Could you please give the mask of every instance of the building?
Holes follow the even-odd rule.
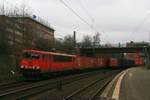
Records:
[[[131,42],[126,43],[126,47],[140,47],[149,46],[149,43],[145,42],[135,42],[131,41]],[[133,59],[138,58],[144,55],[142,54],[144,53],[140,53],[136,52],[138,53],[126,53],[125,57],[128,59]]]
[[[38,18],[37,20],[35,17],[35,15],[33,18],[29,16],[24,16],[26,17],[20,16],[10,16],[0,15],[0,37],[8,42],[14,49],[15,47],[15,51],[18,50],[26,48],[39,49],[45,48],[45,47],[49,48],[54,42],[54,32],[55,30],[43,20]]]
[[[142,41],[144,42],[135,42],[131,41],[125,44],[127,45],[125,46],[130,47],[140,47],[149,46],[149,43],[147,42]]]

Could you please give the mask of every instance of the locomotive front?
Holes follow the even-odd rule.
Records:
[[[41,63],[40,59],[41,57],[40,53],[32,51],[23,51],[22,56],[22,58],[20,62],[20,68],[22,72],[23,75],[26,76],[36,76],[40,74],[40,64],[41,66],[40,61]]]

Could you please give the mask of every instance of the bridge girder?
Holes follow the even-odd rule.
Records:
[[[119,48],[118,46],[118,48],[116,47],[114,48],[82,48],[80,49],[80,53],[84,55],[89,54],[95,54],[110,53],[135,53],[139,52],[137,53],[142,52],[140,53],[144,52],[144,48],[146,48],[149,54],[150,54],[150,47],[124,47]]]

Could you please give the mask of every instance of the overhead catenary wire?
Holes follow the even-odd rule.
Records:
[[[95,32],[95,33],[99,33],[101,36],[101,33],[107,33],[103,30],[102,29],[100,33],[93,25],[92,25],[88,22],[82,17],[72,8],[69,6],[68,5],[64,0],[58,0],[66,7],[73,13],[82,21],[89,26],[89,28]],[[93,19],[93,24],[94,24],[94,20]],[[92,17],[90,18],[94,19]],[[90,16],[89,15],[89,17],[90,17]]]
[[[96,29],[94,26],[96,24],[95,21],[94,17],[90,14],[84,5],[83,6],[82,0],[79,0],[79,3],[81,7],[84,11],[86,14],[90,19],[92,23],[93,25],[94,23],[93,27]],[[101,30],[102,33],[105,33],[104,30]],[[96,32],[101,34],[100,31],[99,33],[97,29]]]
[[[79,0],[79,4],[83,10],[90,19],[93,24],[94,22],[95,21],[93,17],[88,11],[83,4],[81,0]]]
[[[90,24],[83,18],[73,9],[69,6],[62,0],[58,0],[65,6],[73,13],[81,20],[90,27],[93,31],[97,32],[97,30],[93,27],[94,26]]]

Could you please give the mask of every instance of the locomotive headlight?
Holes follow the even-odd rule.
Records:
[[[38,66],[35,68],[39,69],[41,67]]]
[[[20,68],[24,68],[23,64],[22,66],[21,64]]]
[[[25,68],[28,68],[27,64],[26,66],[25,64]]]
[[[33,65],[33,69],[36,69],[35,65],[34,67]]]

